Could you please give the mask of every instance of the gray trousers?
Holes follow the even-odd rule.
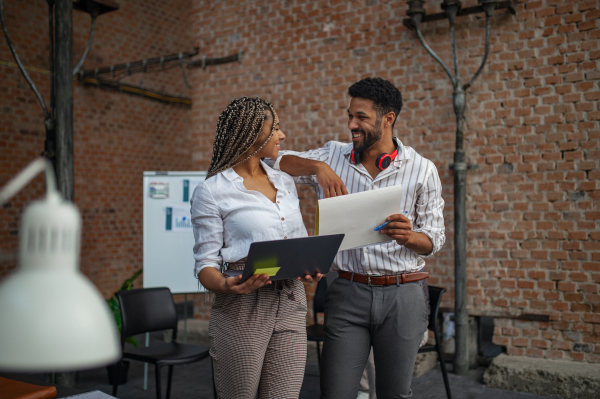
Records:
[[[321,363],[321,399],[343,399],[356,398],[361,377],[372,345],[376,372],[376,391],[378,399],[405,398],[412,398],[411,381],[416,357],[420,343],[427,326],[427,305],[420,281],[398,285],[382,286],[371,286],[338,278],[328,288],[325,299],[324,339]]]
[[[369,394],[369,399],[377,399],[375,388],[375,380],[376,382],[375,373],[375,368],[372,347],[370,353],[367,359],[366,365],[361,378],[359,386],[360,391],[365,392]]]

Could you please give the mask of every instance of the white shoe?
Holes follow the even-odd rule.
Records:
[[[369,399],[369,392],[361,391],[359,391],[358,394],[357,399]]]

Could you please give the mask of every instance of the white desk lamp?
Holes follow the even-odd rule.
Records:
[[[46,197],[29,205],[23,213],[19,233],[19,254],[17,271],[0,283],[0,370],[37,372],[46,371],[72,371],[100,366],[116,362],[121,356],[118,332],[113,315],[97,288],[78,270],[80,244],[81,216],[75,205],[62,199],[57,191],[52,163],[43,158],[37,158],[0,190],[0,205],[6,202],[39,173],[45,169],[46,183]]]

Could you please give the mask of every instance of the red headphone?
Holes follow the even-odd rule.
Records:
[[[384,170],[388,168],[393,160],[396,158],[398,151],[398,145],[395,139],[393,139],[394,144],[396,148],[392,154],[383,153],[378,156],[376,160],[376,165],[380,170]],[[355,152],[353,148],[351,155],[351,160],[353,164],[359,164],[361,161],[361,157],[359,152]]]

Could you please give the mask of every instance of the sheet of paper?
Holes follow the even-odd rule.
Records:
[[[204,179],[184,179],[182,182],[182,186],[183,190],[182,195],[182,201],[187,203],[189,200],[195,189],[198,185],[204,181]]]
[[[374,228],[385,222],[387,217],[393,214],[400,214],[401,194],[401,186],[394,186],[342,196],[319,200],[318,203],[315,235],[346,234],[339,251],[347,249],[385,242],[392,241],[387,235],[374,231]]]
[[[191,222],[191,218],[190,209],[187,207],[165,207],[165,231],[172,232],[178,232],[191,233],[193,229]]]
[[[82,399],[103,399],[116,398],[113,396],[111,396],[107,394],[97,390],[95,391],[89,392],[75,395],[66,397],[65,399],[71,398]]]

